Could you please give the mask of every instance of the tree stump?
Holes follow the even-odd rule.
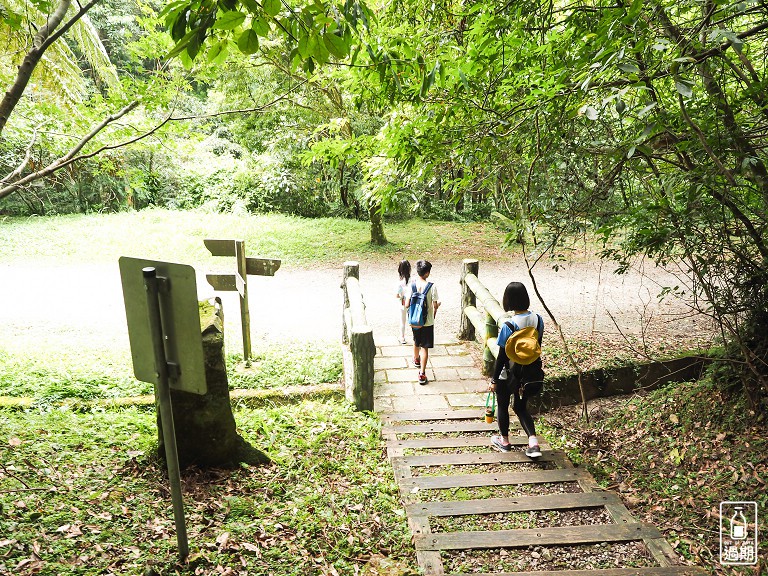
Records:
[[[270,462],[268,456],[248,443],[237,433],[235,421],[231,407],[224,351],[224,334],[223,311],[220,301],[217,297],[215,306],[205,301],[200,304],[200,312],[207,392],[204,396],[171,389],[171,396],[179,462],[181,468],[196,465],[201,467],[234,466],[243,463],[254,465]],[[160,416],[158,411],[159,452],[161,456],[165,454]]]

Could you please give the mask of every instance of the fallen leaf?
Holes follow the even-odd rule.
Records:
[[[9,445],[14,447],[19,446],[23,443],[22,442],[19,438],[15,437],[11,437],[9,441]]]
[[[674,424],[678,424],[679,422],[679,420],[676,414],[671,414],[669,417],[670,422],[671,422]]]

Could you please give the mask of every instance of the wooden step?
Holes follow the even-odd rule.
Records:
[[[486,447],[490,448],[490,437],[486,436],[480,437],[436,437],[414,438],[393,441],[390,445],[403,449],[429,449],[452,448],[477,447]],[[510,443],[516,446],[523,446],[528,444],[528,440],[527,436],[521,435],[510,435],[509,438]]]
[[[642,523],[633,523],[631,524],[612,524],[588,525],[493,531],[473,531],[425,534],[415,536],[414,540],[417,550],[456,550],[502,548],[522,548],[530,546],[564,546],[582,544],[608,542],[621,542],[663,537],[653,525]]]
[[[497,427],[495,423],[489,424],[477,417],[474,421],[461,421],[446,423],[420,424],[392,425],[387,425],[382,427],[382,434],[407,434],[430,433],[471,432],[484,432],[493,433],[498,431]]]
[[[490,573],[472,573],[472,576],[705,576],[708,574],[704,569],[694,566],[669,566],[665,567],[614,568],[608,569],[570,570],[541,571]],[[445,576],[467,576],[456,574],[448,574]]]
[[[385,422],[408,421],[422,421],[452,419],[466,419],[481,418],[484,412],[484,407],[479,407],[472,409],[461,409],[440,411],[402,412],[379,413],[381,420]]]
[[[505,452],[490,451],[483,453],[436,454],[398,457],[399,463],[412,467],[416,467],[483,464],[485,465],[503,463],[546,463],[556,461],[561,461],[563,455],[552,451],[544,451],[541,457],[534,459],[529,458],[520,450]]]
[[[474,487],[507,485],[570,482],[589,477],[589,473],[584,470],[578,468],[574,469],[563,469],[487,474],[473,474],[442,476],[433,476],[406,478],[399,477],[400,488],[405,492],[411,492],[414,488],[423,489],[444,489],[466,487]]]
[[[615,492],[589,492],[587,493],[565,493],[546,495],[527,496],[516,498],[499,498],[438,502],[424,502],[406,505],[407,516],[424,516],[431,517],[489,514],[511,512],[522,512],[544,510],[561,510],[585,508],[594,508],[609,505],[621,504],[621,500]]]

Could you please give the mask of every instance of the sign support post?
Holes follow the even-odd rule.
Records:
[[[166,335],[163,330],[160,303],[160,292],[169,292],[169,279],[157,276],[155,267],[144,267],[142,271],[146,292],[149,322],[154,354],[155,367],[157,375],[156,394],[159,404],[162,428],[173,508],[179,554],[182,560],[187,558],[189,551],[181,486],[177,447],[173,417],[169,379],[178,375],[178,365],[167,361],[165,351],[165,343]]]
[[[243,345],[243,358],[246,366],[250,367],[252,354],[251,343],[250,316],[248,301],[248,292],[247,275],[273,276],[280,266],[282,260],[256,257],[246,257],[245,240],[218,239],[205,239],[204,244],[213,256],[234,256],[236,260],[236,274],[206,274],[207,282],[216,290],[227,291],[237,291],[239,295],[241,316],[241,322]]]

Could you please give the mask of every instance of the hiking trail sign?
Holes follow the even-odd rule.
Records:
[[[192,266],[126,257],[120,257],[119,264],[134,371],[137,380],[154,384],[155,395],[160,411],[160,422],[163,435],[180,559],[184,560],[188,555],[188,542],[185,522],[176,437],[171,400],[171,389],[203,395],[207,392],[195,272]]]
[[[236,274],[206,274],[207,282],[217,291],[237,291],[240,299],[241,322],[243,343],[243,356],[246,366],[250,365],[251,353],[251,337],[247,279],[247,275],[273,276],[281,264],[281,260],[265,258],[245,256],[245,244],[244,240],[220,239],[205,239],[204,243],[212,256],[236,257]]]

